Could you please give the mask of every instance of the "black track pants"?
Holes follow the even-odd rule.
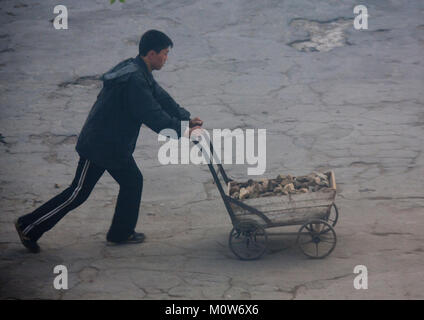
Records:
[[[108,169],[100,167],[86,159],[80,158],[74,179],[71,185],[65,190],[32,212],[23,216],[18,219],[24,234],[33,240],[37,240],[41,237],[43,233],[49,230],[70,211],[82,204],[89,196],[94,187],[104,172],[107,170],[120,186],[119,192],[114,215],[112,223],[107,235],[107,240],[112,241],[122,241],[127,239],[134,231],[137,221],[143,185],[143,177],[133,158],[124,169]]]

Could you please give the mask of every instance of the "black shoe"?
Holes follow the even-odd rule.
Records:
[[[141,233],[134,232],[132,235],[131,234],[127,240],[119,241],[114,241],[108,240],[108,244],[114,245],[131,244],[136,244],[144,242],[145,238],[145,234]]]
[[[22,243],[30,252],[34,253],[38,253],[40,252],[40,248],[36,241],[32,240],[28,237],[23,234],[20,225],[17,219],[14,224],[19,236]]]

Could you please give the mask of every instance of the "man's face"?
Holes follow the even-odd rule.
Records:
[[[165,48],[167,49],[163,49],[158,53],[157,53],[153,50],[150,51],[150,59],[152,70],[160,70],[166,62],[168,56],[169,50],[169,48]]]

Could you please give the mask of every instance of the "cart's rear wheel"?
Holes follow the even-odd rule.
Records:
[[[329,211],[328,215],[325,220],[333,227],[337,224],[339,216],[339,212],[337,207],[335,203],[333,202],[329,209]]]
[[[307,256],[314,259],[319,259],[323,258],[327,256],[334,250],[337,241],[336,234],[332,226],[327,222],[323,220],[318,219],[316,220],[309,221],[300,227],[297,239],[297,243],[302,252]]]
[[[242,221],[235,225],[230,233],[229,238],[229,244],[230,248],[235,255],[242,260],[252,260],[259,259],[265,252],[267,248],[267,234],[264,228],[255,221]]]

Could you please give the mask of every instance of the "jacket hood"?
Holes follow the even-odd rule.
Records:
[[[139,65],[136,63],[134,58],[130,58],[123,61],[102,75],[101,79],[103,80],[105,86],[110,85],[121,83],[127,81],[131,74],[139,69]]]

